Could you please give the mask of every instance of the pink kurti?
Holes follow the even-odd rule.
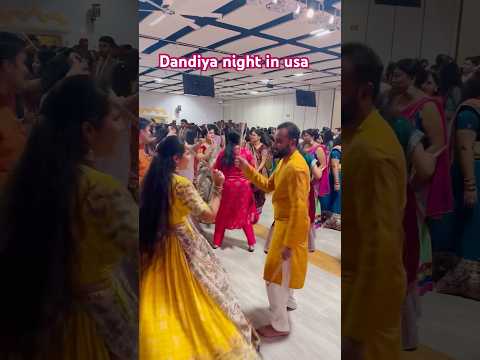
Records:
[[[226,167],[221,163],[225,153],[222,149],[217,159],[214,168],[223,172],[225,179],[220,206],[215,222],[216,228],[225,229],[240,229],[247,225],[252,224],[255,220],[256,210],[255,201],[250,181],[245,177],[240,169],[234,166]],[[255,166],[255,161],[252,155],[248,150],[244,148],[240,150],[240,156],[244,158],[253,166]]]

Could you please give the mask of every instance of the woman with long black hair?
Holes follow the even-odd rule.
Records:
[[[251,153],[254,157],[256,170],[266,177],[269,177],[268,169],[272,160],[272,156],[269,149],[271,145],[269,138],[265,135],[263,131],[254,128],[247,132],[248,134],[248,138],[247,147]],[[254,193],[257,210],[258,215],[261,216],[262,209],[266,200],[265,193],[256,187],[252,185]]]
[[[187,167],[191,154],[177,136],[168,137],[159,144],[156,155],[145,178],[141,196],[140,223],[141,276],[140,287],[140,359],[145,360],[164,358],[174,358],[180,360],[197,359],[259,359],[255,348],[258,344],[258,337],[242,312],[230,286],[227,275],[207,241],[189,222],[189,215],[210,223],[214,221],[220,205],[224,176],[220,171],[214,170],[212,175],[214,187],[209,205],[204,202],[190,180],[177,174]]]
[[[128,254],[135,254],[138,242],[138,209],[128,191],[112,177],[93,169],[96,156],[108,156],[113,152],[123,125],[118,112],[105,95],[99,91],[88,76],[80,75],[65,79],[52,88],[41,109],[41,118],[32,131],[23,154],[7,185],[5,196],[2,200],[1,229],[3,243],[0,249],[0,279],[4,296],[0,297],[0,349],[15,359],[82,359],[105,360],[114,358],[129,359],[137,357],[137,307],[136,298],[123,269]]]
[[[212,196],[213,184],[211,168],[215,161],[220,150],[220,146],[216,143],[215,139],[219,134],[218,128],[212,124],[207,124],[202,136],[206,140],[197,149],[196,159],[197,161],[196,170],[197,168],[196,182],[197,188],[203,200],[209,202]]]
[[[218,214],[215,221],[214,244],[214,248],[221,246],[226,229],[242,229],[247,237],[248,247],[248,251],[253,252],[256,241],[253,228],[253,224],[258,220],[258,215],[256,207],[255,200],[250,181],[245,177],[240,169],[234,166],[234,158],[239,155],[246,159],[253,166],[255,166],[255,161],[251,153],[246,148],[240,148],[240,134],[234,130],[230,130],[226,135],[226,145],[225,150],[221,151],[218,157],[214,168],[222,171],[225,175],[225,184]]]

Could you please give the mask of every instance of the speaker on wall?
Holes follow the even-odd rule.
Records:
[[[421,0],[376,0],[375,3],[379,5],[391,5],[395,6],[414,7],[421,7]]]
[[[183,74],[183,82],[184,94],[188,94],[193,95],[215,97],[214,81],[213,77],[197,75],[189,74]]]
[[[312,91],[296,90],[296,104],[297,106],[316,107],[316,99],[315,92]]]

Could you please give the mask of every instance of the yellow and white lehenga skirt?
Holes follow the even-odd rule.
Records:
[[[165,249],[162,256],[156,254],[141,274],[140,293],[140,360],[241,360],[260,359],[258,352],[259,338],[241,310],[230,286],[227,275],[221,264],[214,254],[206,239],[186,221],[180,225],[176,225],[174,233],[166,238]]]

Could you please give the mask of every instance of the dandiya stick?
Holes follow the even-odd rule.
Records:
[[[244,123],[246,122],[242,123],[241,128],[241,139],[240,143],[241,147],[243,147],[245,142],[246,123]]]
[[[38,51],[39,50],[31,40],[25,32],[22,32],[21,34],[23,37],[30,45],[32,47],[36,50]]]

